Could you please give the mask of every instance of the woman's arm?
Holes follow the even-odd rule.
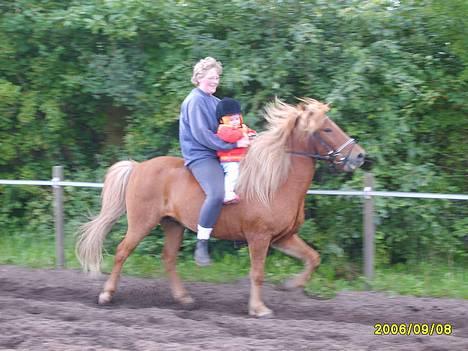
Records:
[[[222,140],[210,129],[210,122],[208,116],[207,117],[208,111],[203,110],[202,102],[195,99],[188,104],[188,118],[192,134],[195,140],[200,144],[210,149],[215,150],[229,150],[234,148],[237,146],[235,144],[229,143]]]
[[[244,137],[242,130],[225,125],[221,125],[218,129],[217,136],[224,141],[231,143],[234,143]]]

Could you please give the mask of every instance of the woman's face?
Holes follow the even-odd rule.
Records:
[[[212,68],[206,72],[206,74],[199,79],[198,87],[203,91],[208,94],[214,94],[216,91],[220,78],[216,68]]]

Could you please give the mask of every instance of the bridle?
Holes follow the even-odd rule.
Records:
[[[350,138],[344,143],[336,149],[334,149],[327,143],[323,139],[318,132],[312,134],[311,139],[314,138],[318,139],[318,142],[328,151],[326,155],[322,155],[317,153],[312,153],[301,151],[288,151],[289,154],[306,157],[318,160],[323,160],[331,163],[337,165],[345,163],[348,159],[353,149],[357,142],[354,138]],[[351,145],[348,152],[345,157],[341,152]]]

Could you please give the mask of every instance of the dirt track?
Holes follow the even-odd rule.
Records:
[[[170,297],[167,281],[123,277],[121,286],[112,305],[105,307],[98,306],[95,302],[103,280],[94,280],[77,271],[67,270],[37,270],[0,265],[0,349],[29,350],[260,350],[468,350],[468,300],[420,298],[384,295],[380,293],[347,292],[329,300],[314,299],[299,292],[286,292],[267,284],[264,291],[265,303],[275,311],[275,318],[261,320],[247,316],[248,282],[243,280],[233,284],[186,283],[197,303],[188,310],[175,304]],[[411,336],[390,335],[374,336],[374,324],[379,322],[394,323],[450,323],[453,327],[453,335]]]

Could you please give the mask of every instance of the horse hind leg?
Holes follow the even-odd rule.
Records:
[[[304,287],[313,272],[320,263],[320,256],[317,251],[316,251],[306,243],[296,234],[274,243],[271,246],[290,256],[300,259],[304,262],[304,270],[297,275],[285,282],[284,287],[290,289],[295,288]]]
[[[143,217],[132,219],[129,212],[128,221],[128,227],[127,232],[124,238],[117,247],[114,259],[114,264],[110,275],[103,287],[103,289],[99,296],[98,301],[99,304],[105,304],[110,303],[117,289],[118,284],[123,265],[127,259],[143,238],[147,236],[150,232],[158,223],[160,219],[157,215],[149,216],[146,217],[147,221],[141,219],[145,217]]]
[[[165,240],[163,252],[163,259],[166,273],[169,279],[173,298],[178,302],[185,305],[193,303],[194,301],[185,288],[177,272],[176,267],[177,256],[183,239],[184,227],[179,223],[171,219],[165,218],[161,223],[165,233]]]

